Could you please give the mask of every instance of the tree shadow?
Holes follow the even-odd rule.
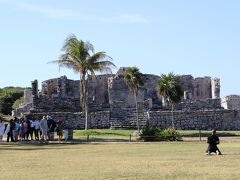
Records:
[[[73,143],[69,142],[65,143],[61,143],[53,142],[55,143],[50,143],[30,142],[11,142],[9,143],[5,142],[1,142],[0,145],[0,150],[10,150],[23,151],[27,150],[28,151],[42,150],[53,149],[70,149],[69,146],[70,145],[78,145],[82,143]]]

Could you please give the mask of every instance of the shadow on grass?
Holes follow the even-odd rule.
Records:
[[[89,135],[92,136],[90,135],[95,136],[120,136],[127,137],[131,134],[125,134],[114,132],[105,132],[91,131],[88,131],[84,132],[80,132],[82,133],[76,132],[74,132],[74,135],[85,136]]]
[[[88,143],[93,142],[104,142],[102,143],[107,142],[129,142],[129,139],[123,138],[106,138],[95,137],[91,138],[89,140],[85,139],[80,139],[80,141],[84,143],[87,143],[90,142]],[[134,141],[136,140],[131,140]]]
[[[121,142],[125,143],[130,141],[126,139],[113,139],[95,138],[91,138],[89,141],[80,139],[71,141],[72,142],[64,142],[60,143],[56,142],[45,143],[35,142],[0,142],[0,150],[5,150],[27,151],[48,150],[68,149],[72,149],[74,145],[90,145],[88,144],[95,145],[103,145],[108,142]]]
[[[236,136],[234,137],[239,136],[239,135],[233,133],[229,133],[225,132],[227,133],[220,133],[222,132],[216,134],[220,137],[231,137]],[[184,137],[199,137],[199,133],[192,133],[190,134],[180,134]],[[211,133],[201,133],[201,137],[207,137],[211,135]]]
[[[222,153],[221,157],[222,156],[240,156],[240,153]],[[216,154],[215,156],[217,156]]]
[[[0,150],[15,150],[19,151],[30,150],[38,150],[55,149],[72,149],[68,147],[70,146],[69,145],[78,145],[81,143],[70,143],[72,142],[64,143],[55,143],[57,142],[52,143],[48,143],[32,142],[8,142],[10,143],[5,142],[1,142],[0,145]]]

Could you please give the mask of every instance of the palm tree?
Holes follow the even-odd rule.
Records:
[[[138,108],[137,97],[137,93],[140,87],[142,87],[144,84],[142,77],[142,75],[137,67],[128,67],[126,70],[124,77],[124,79],[126,82],[130,90],[132,90],[134,95],[136,108],[136,112],[137,116],[136,114],[137,123],[138,133],[140,133],[139,121],[138,116]]]
[[[91,74],[94,80],[96,77],[95,72],[110,72],[111,74],[111,67],[115,67],[115,65],[111,62],[112,58],[107,55],[104,51],[96,52],[95,54],[94,49],[94,48],[92,44],[88,42],[84,42],[83,40],[78,40],[76,36],[74,35],[70,35],[65,41],[62,51],[64,51],[64,53],[60,56],[58,60],[53,61],[50,63],[56,63],[61,67],[65,67],[71,69],[76,73],[80,73],[80,102],[82,106],[82,111],[84,112],[85,116],[85,130],[89,129],[88,128],[88,83],[87,85],[88,79],[88,75]]]
[[[172,126],[173,129],[175,129],[173,113],[174,104],[175,104],[181,101],[181,97],[183,96],[183,91],[180,85],[178,84],[177,77],[174,73],[170,73],[168,74],[162,74],[157,84],[157,90],[158,94],[162,96],[167,99],[167,100],[171,105]]]

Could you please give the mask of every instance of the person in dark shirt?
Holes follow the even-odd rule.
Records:
[[[209,144],[207,149],[206,151],[206,155],[209,155],[213,152],[217,154],[218,155],[222,155],[221,151],[218,149],[217,144],[221,143],[220,142],[219,138],[216,134],[216,130],[212,130],[212,135],[207,138],[207,143]]]
[[[54,132],[56,127],[56,123],[54,119],[50,116],[47,116],[48,131],[48,139],[51,141],[55,140],[54,139]]]
[[[14,119],[11,119],[7,127],[5,132],[7,135],[7,142],[9,142],[9,137],[11,140],[11,142],[15,142],[13,134],[13,130],[15,129],[15,124],[13,120]]]

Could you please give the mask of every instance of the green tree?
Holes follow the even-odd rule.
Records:
[[[183,91],[181,87],[178,83],[177,77],[174,73],[171,73],[167,74],[162,74],[157,84],[157,90],[158,94],[164,97],[171,105],[171,112],[172,128],[175,129],[174,119],[173,114],[174,105],[179,102],[181,101],[181,97],[183,96]]]
[[[127,68],[125,73],[124,78],[130,90],[132,90],[134,95],[136,108],[136,115],[137,123],[138,133],[140,133],[140,128],[139,124],[138,111],[137,94],[137,93],[140,87],[141,88],[144,84],[144,82],[142,78],[142,75],[137,67],[131,67]]]
[[[23,104],[23,96],[21,97],[14,102],[12,106],[12,109],[17,109],[21,104],[22,102]]]
[[[24,89],[19,87],[7,87],[0,89],[0,113],[7,115],[11,114],[11,112],[13,109],[12,107],[15,101],[20,98],[23,97],[23,93]]]
[[[112,67],[116,66],[111,62],[112,58],[107,55],[104,51],[96,52],[95,54],[93,45],[88,42],[83,42],[85,41],[80,40],[74,35],[70,35],[65,41],[64,45],[62,49],[64,52],[59,58],[58,60],[54,61],[52,61],[52,63],[56,63],[61,67],[65,67],[71,69],[76,73],[80,73],[80,102],[82,106],[82,109],[85,115],[85,128],[87,131],[88,127],[88,75],[91,74],[94,80],[96,77],[95,72],[110,72],[111,74],[111,67]]]

